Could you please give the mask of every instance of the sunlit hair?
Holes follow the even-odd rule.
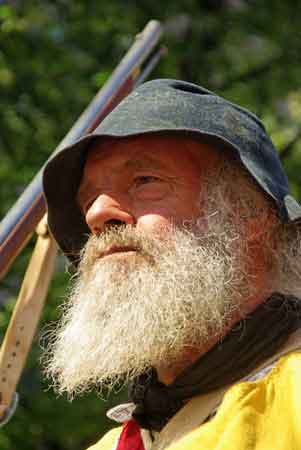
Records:
[[[292,223],[288,224],[279,224],[275,231],[274,239],[274,243],[271,254],[271,258],[273,262],[274,277],[273,282],[274,290],[282,293],[286,295],[292,295],[301,299],[301,223]]]
[[[256,227],[254,230],[254,245],[259,245],[264,247],[264,263],[269,273],[269,278],[270,286],[273,292],[278,292],[285,295],[292,295],[301,299],[301,221],[288,223],[282,223],[278,216],[277,210],[273,201],[262,190],[247,171],[241,168],[241,166],[234,156],[229,155],[224,163],[222,168],[223,178],[226,182],[226,188],[228,192],[227,197],[233,201],[229,202],[225,202],[224,207],[230,206],[231,211],[229,215],[237,215],[241,223],[248,222],[250,218],[256,219]],[[212,182],[212,178],[208,178],[208,187]],[[235,203],[237,205],[236,212],[233,206]],[[243,186],[243,189],[239,189],[238,186]]]
[[[249,234],[250,244],[262,246],[264,250],[263,255],[265,268],[269,273],[269,281],[271,292],[278,292],[287,295],[291,295],[301,298],[301,221],[283,224],[278,217],[277,209],[272,199],[266,194],[262,190],[248,172],[242,168],[240,163],[234,155],[229,153],[221,169],[219,180],[223,180],[224,187],[216,189],[217,195],[224,196],[229,200],[224,203],[224,210],[229,207],[229,217],[236,218],[240,221],[241,225],[249,223],[251,219],[255,219],[254,235]],[[215,189],[211,186],[214,182],[212,177],[208,177],[207,184],[210,193]],[[209,195],[209,199],[213,197]]]
[[[54,331],[48,335],[49,345],[44,355],[45,371],[58,392],[67,392],[70,396],[95,388],[111,388],[146,371],[152,366],[177,365],[191,349],[201,348],[221,337],[232,323],[234,317],[238,319],[245,316],[245,306],[248,298],[261,295],[264,302],[265,292],[258,292],[254,276],[254,249],[261,248],[262,261],[255,261],[267,275],[266,292],[295,290],[295,294],[300,291],[299,269],[294,269],[294,256],[301,260],[300,244],[295,252],[300,235],[288,227],[279,224],[274,206],[251,178],[241,167],[238,161],[224,162],[216,179],[209,174],[207,181],[201,188],[206,190],[206,204],[200,204],[200,215],[197,220],[185,223],[181,228],[170,225],[160,238],[151,236],[130,226],[108,228],[99,236],[91,236],[83,251],[77,277],[65,306],[62,319]],[[135,253],[125,260],[116,258],[100,258],[111,245],[135,248]],[[279,231],[280,239],[274,239],[274,234]],[[287,280],[294,280],[293,288]]]
[[[235,215],[242,225],[249,222],[251,218],[256,219],[256,225],[253,236],[249,234],[249,239],[253,241],[253,245],[258,245],[263,246],[264,250],[263,254],[265,267],[269,272],[269,281],[271,290],[286,295],[291,295],[301,298],[301,221],[283,224],[278,217],[277,209],[272,199],[265,194],[248,172],[242,168],[240,163],[234,155],[229,154],[221,169],[220,178],[224,180],[224,188],[216,190],[221,195],[225,195],[230,201],[225,202],[224,208],[230,207],[229,215],[233,220]],[[212,193],[213,189],[209,186],[212,182],[212,178],[208,176],[208,188]]]

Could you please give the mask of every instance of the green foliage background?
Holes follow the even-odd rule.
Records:
[[[35,174],[97,91],[101,87],[132,42],[134,35],[141,30],[150,18],[162,19],[166,26],[164,42],[168,49],[168,54],[151,77],[173,77],[199,83],[252,110],[262,118],[278,149],[288,174],[294,194],[299,198],[301,173],[301,34],[300,29],[301,3],[293,0],[204,0],[165,0],[164,3],[153,0],[132,1],[114,0],[107,2],[96,0],[44,0],[0,1],[0,215],[3,216]],[[69,403],[65,398],[57,399],[41,378],[38,366],[39,346],[36,341],[19,387],[20,404],[14,417],[8,425],[0,431],[0,450],[81,450],[96,440],[110,425],[104,417],[104,411],[109,405],[93,395]],[[29,244],[0,285],[0,328],[3,336],[33,244]],[[61,257],[49,296],[42,324],[56,319],[68,280]]]

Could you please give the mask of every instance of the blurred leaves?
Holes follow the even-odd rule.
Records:
[[[151,18],[161,19],[165,24],[164,44],[168,46],[168,54],[155,71],[153,77],[181,78],[198,83],[250,109],[261,117],[279,150],[288,174],[294,194],[300,197],[301,167],[301,39],[300,33],[301,3],[291,0],[249,0],[165,0],[164,4],[150,0],[133,1],[115,0],[100,2],[96,0],[12,0],[0,2],[0,182],[0,216],[4,215],[36,173],[98,90],[108,78],[135,36]],[[19,387],[20,404],[12,421],[0,431],[0,450],[80,450],[95,440],[109,426],[103,415],[107,405],[92,395],[69,404],[64,398],[57,399],[41,378],[37,364],[39,357],[39,347],[36,341]],[[2,283],[0,293],[0,328],[4,334],[33,244],[32,241],[15,263],[13,268]],[[64,263],[61,257],[49,297],[42,324],[56,319],[69,277],[63,270]]]

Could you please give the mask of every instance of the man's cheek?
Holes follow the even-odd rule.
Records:
[[[140,217],[137,221],[136,227],[138,231],[142,231],[151,236],[149,237],[161,238],[165,236],[169,233],[173,226],[175,222],[172,218],[166,215],[156,214],[148,214]]]

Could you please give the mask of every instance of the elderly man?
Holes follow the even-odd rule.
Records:
[[[156,80],[144,84],[128,96],[101,124],[92,134],[63,150],[47,164],[44,174],[44,188],[48,206],[50,228],[59,245],[78,270],[63,317],[54,334],[46,355],[46,370],[59,392],[67,392],[70,396],[93,389],[113,388],[123,383],[129,384],[130,403],[113,408],[108,415],[124,424],[110,431],[93,449],[97,450],[202,449],[214,450],[279,449],[301,449],[301,403],[300,267],[301,256],[299,226],[301,208],[289,193],[288,183],[275,150],[260,121],[249,112],[196,85],[174,80]]]

